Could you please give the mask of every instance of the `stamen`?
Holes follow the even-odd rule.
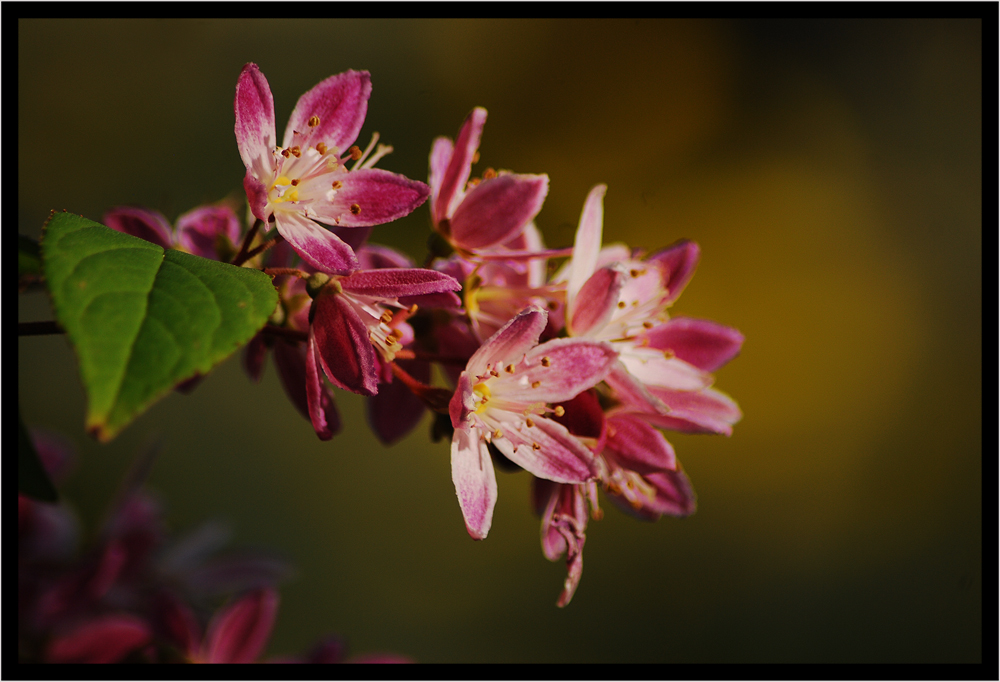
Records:
[[[362,151],[357,145],[353,145],[349,148],[348,153],[351,157],[351,159],[356,161],[362,159]]]
[[[380,317],[380,321],[385,324],[389,324],[393,318],[393,314],[391,310],[385,310]]]
[[[416,313],[418,309],[418,305],[416,303],[412,304],[408,311],[409,314],[412,315]]]
[[[299,184],[300,180],[296,178],[297,179],[292,179],[290,183],[292,186],[296,186]]]
[[[327,146],[322,142],[319,143],[314,146],[321,155],[325,155],[327,151]]]
[[[301,156],[301,152],[300,148],[298,145],[294,146],[289,150],[291,154],[298,158]]]
[[[626,303],[623,301],[619,301],[617,305],[618,309],[622,309],[626,308]]]
[[[480,155],[478,150],[474,153],[471,164],[474,164],[478,162],[480,158]]]
[[[503,437],[503,433],[502,433],[501,429],[497,428],[493,433],[493,438],[496,439]]]
[[[340,180],[334,180],[332,183],[332,189],[335,190],[339,190],[343,186]]]
[[[355,203],[351,205],[350,209],[351,213],[355,215],[359,215],[361,213],[361,209],[360,205]]]
[[[321,119],[316,115],[312,115],[308,121],[308,125],[313,128],[319,125]]]
[[[675,357],[675,353],[671,349],[667,349],[663,351],[663,354],[666,359],[671,359]]]
[[[541,384],[541,382],[539,381],[533,381],[531,385],[532,388],[538,388]]]
[[[645,329],[649,329],[653,327],[655,325],[651,322],[649,321],[645,321],[641,324]]]
[[[505,368],[505,372],[512,374],[515,372],[515,366],[512,364],[508,364]]]
[[[492,168],[487,168],[484,172],[482,178],[485,181],[497,177],[496,171]]]
[[[551,364],[551,359],[547,356],[543,356],[540,361],[542,366],[545,367],[549,367]]]
[[[561,417],[565,414],[565,410],[563,406],[559,405],[557,405],[554,409],[554,413],[557,417]]]
[[[499,377],[500,375],[498,371],[494,369],[491,369],[489,373],[494,377]]]
[[[532,446],[533,450],[539,450],[541,447],[538,443],[534,442],[533,441]]]
[[[286,159],[290,157],[290,152],[287,148],[281,150],[281,155],[286,158]]]
[[[531,428],[535,425],[533,420],[529,417],[530,418],[526,418],[525,422],[528,427]]]

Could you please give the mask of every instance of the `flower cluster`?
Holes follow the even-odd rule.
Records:
[[[369,422],[378,438],[388,445],[407,435],[428,409],[436,413],[431,436],[451,435],[452,480],[467,530],[475,540],[487,537],[497,496],[494,464],[534,475],[533,503],[542,520],[542,552],[553,561],[565,555],[569,571],[558,605],[568,604],[580,580],[587,519],[600,517],[599,488],[618,506],[643,519],[688,515],[695,510],[695,494],[662,430],[729,435],[742,414],[733,399],[713,387],[713,373],[738,354],[744,338],[737,330],[713,322],[668,314],[696,270],[701,251],[686,239],[653,253],[602,243],[604,185],[595,186],[586,197],[573,248],[548,249],[535,222],[548,192],[549,176],[488,168],[472,178],[487,115],[483,107],[472,110],[454,141],[442,136],[431,144],[428,184],[373,167],[391,148],[371,142],[364,151],[353,144],[364,122],[372,86],[368,72],[350,71],[325,79],[298,100],[279,146],[276,141],[274,109],[268,82],[255,64],[248,64],[238,78],[234,107],[237,145],[247,171],[243,182],[254,224],[235,241],[229,221],[196,229],[201,244],[216,244],[214,258],[237,252],[232,263],[262,268],[273,277],[281,299],[269,323],[244,350],[244,368],[258,381],[269,349],[286,393],[322,440],[332,438],[341,427],[331,386],[367,396]],[[393,249],[367,242],[374,226],[408,215],[427,200],[433,233],[424,269]],[[136,235],[181,245],[192,221],[181,219],[175,239],[163,217],[140,219],[120,211],[113,222]],[[430,385],[435,363],[449,382],[447,387]]]
[[[80,551],[78,522],[68,504],[44,504],[19,493],[18,502],[18,650],[20,662],[81,663],[145,662],[150,663],[249,663],[257,661],[267,643],[276,618],[279,599],[276,585],[292,572],[282,559],[257,551],[221,551],[229,532],[219,524],[211,521],[187,535],[173,539],[167,532],[159,502],[142,488],[141,471],[149,469],[148,456],[140,459],[111,509],[94,545]],[[43,465],[54,480],[62,480],[76,456],[73,447],[57,435],[34,431],[32,439]],[[408,662],[402,657],[386,653],[347,659],[343,640],[328,636],[303,656],[271,662]]]

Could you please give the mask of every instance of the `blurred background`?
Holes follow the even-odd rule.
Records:
[[[974,662],[982,659],[981,22],[977,20],[851,21],[482,20],[20,20],[18,27],[18,217],[20,233],[37,237],[50,209],[66,209],[97,220],[112,206],[135,203],[160,210],[171,220],[198,204],[242,195],[242,166],[232,130],[236,78],[245,62],[257,62],[273,90],[279,137],[298,96],[326,77],[349,68],[371,70],[374,89],[359,145],[377,130],[396,150],[378,166],[425,181],[430,143],[438,135],[455,136],[466,114],[477,104],[489,110],[479,165],[550,175],[550,192],[537,222],[550,246],[570,245],[586,193],[597,182],[607,183],[604,239],[654,249],[686,236],[702,245],[702,265],[672,312],[733,325],[747,336],[742,355],[718,372],[716,386],[733,396],[746,414],[731,438],[668,435],[699,496],[699,511],[688,519],[640,523],[606,503],[606,517],[588,528],[583,578],[571,605],[555,608],[566,567],[543,558],[526,475],[498,473],[499,497],[490,538],[477,544],[467,536],[451,483],[448,443],[430,444],[428,418],[403,442],[386,449],[370,434],[361,397],[336,392],[345,429],[323,444],[285,398],[271,364],[259,386],[246,379],[235,356],[220,366],[190,395],[170,394],[104,447],[83,434],[85,401],[73,353],[62,336],[19,339],[19,398],[26,423],[60,431],[79,444],[81,464],[62,490],[88,526],[96,523],[134,455],[154,438],[164,445],[150,479],[178,533],[214,517],[231,523],[237,544],[280,550],[298,569],[285,585],[270,654],[297,654],[326,632],[343,634],[354,652],[393,651],[423,662]],[[372,239],[423,258],[430,226],[426,205],[402,221],[375,229]],[[44,293],[20,297],[21,321],[52,319]]]

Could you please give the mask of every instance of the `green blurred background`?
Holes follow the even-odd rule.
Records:
[[[607,504],[606,518],[589,526],[582,585],[566,610],[554,607],[566,568],[543,559],[526,474],[499,474],[499,499],[490,538],[477,544],[465,532],[450,477],[448,445],[428,442],[429,420],[399,445],[385,449],[369,433],[360,397],[337,392],[345,431],[322,444],[284,396],[271,364],[261,385],[250,384],[233,357],[189,395],[171,394],[105,447],[83,435],[84,398],[72,352],[61,336],[19,339],[19,393],[26,423],[61,430],[80,445],[82,464],[63,488],[86,522],[95,522],[134,454],[154,437],[165,444],[149,483],[166,501],[171,528],[182,532],[211,517],[231,522],[237,543],[277,549],[297,565],[298,576],[286,585],[270,653],[297,653],[328,631],[348,636],[353,652],[395,651],[425,662],[730,662],[979,661],[982,655],[981,148],[981,22],[977,20],[755,22],[628,20],[20,20],[18,27],[19,232],[37,237],[48,210],[64,208],[98,220],[112,206],[129,202],[156,208],[172,219],[198,204],[240,194],[244,170],[234,141],[232,104],[237,74],[247,61],[259,63],[273,90],[279,136],[298,96],[322,79],[348,68],[371,70],[374,89],[360,144],[376,129],[396,150],[378,166],[424,180],[433,137],[454,134],[473,105],[489,109],[479,165],[550,174],[549,196],[537,221],[550,245],[570,245],[587,190],[607,182],[605,239],[654,249],[686,236],[702,245],[702,265],[673,311],[739,327],[747,339],[740,357],[717,373],[717,386],[736,398],[746,415],[732,437],[670,436],[699,496],[699,511],[687,520],[636,521]],[[404,220],[376,229],[372,238],[422,258],[429,228],[426,206]],[[44,294],[20,298],[20,320],[52,319]]]

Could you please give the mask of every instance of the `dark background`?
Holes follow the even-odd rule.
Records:
[[[590,523],[581,587],[566,610],[554,606],[566,569],[543,559],[526,474],[499,474],[499,499],[490,537],[475,544],[464,530],[450,477],[448,445],[429,443],[427,421],[395,447],[383,448],[366,427],[361,398],[337,392],[345,430],[324,444],[286,400],[270,365],[260,386],[250,384],[234,358],[217,368],[190,397],[172,393],[105,447],[82,434],[85,402],[72,352],[63,337],[23,337],[19,343],[19,394],[26,423],[63,431],[81,447],[81,465],[63,489],[87,525],[95,523],[134,454],[156,437],[164,444],[149,484],[166,501],[170,526],[180,533],[211,517],[231,522],[236,543],[278,549],[298,566],[297,578],[286,584],[270,654],[296,654],[327,631],[347,635],[355,652],[394,651],[422,661],[799,662],[979,661],[982,655],[981,438],[982,23],[976,20],[734,22],[645,20],[287,20],[21,20],[18,25],[18,217],[20,233],[38,236],[48,210],[64,208],[97,220],[112,206],[129,202],[158,209],[172,219],[200,203],[241,195],[242,167],[232,128],[236,76],[247,61],[257,62],[272,85],[279,137],[298,96],[322,79],[348,68],[371,70],[374,89],[360,145],[377,129],[396,150],[378,166],[425,180],[431,141],[455,133],[476,104],[489,109],[479,165],[550,174],[550,193],[537,222],[550,246],[569,245],[589,187],[606,182],[605,239],[654,249],[686,236],[703,247],[700,269],[673,311],[736,326],[747,336],[742,355],[717,374],[717,386],[737,399],[746,415],[731,438],[669,435],[699,495],[699,512],[686,520],[635,521],[607,504],[605,520]],[[402,221],[375,229],[372,239],[422,258],[429,229],[426,206]],[[52,319],[43,293],[20,297],[20,320]]]

